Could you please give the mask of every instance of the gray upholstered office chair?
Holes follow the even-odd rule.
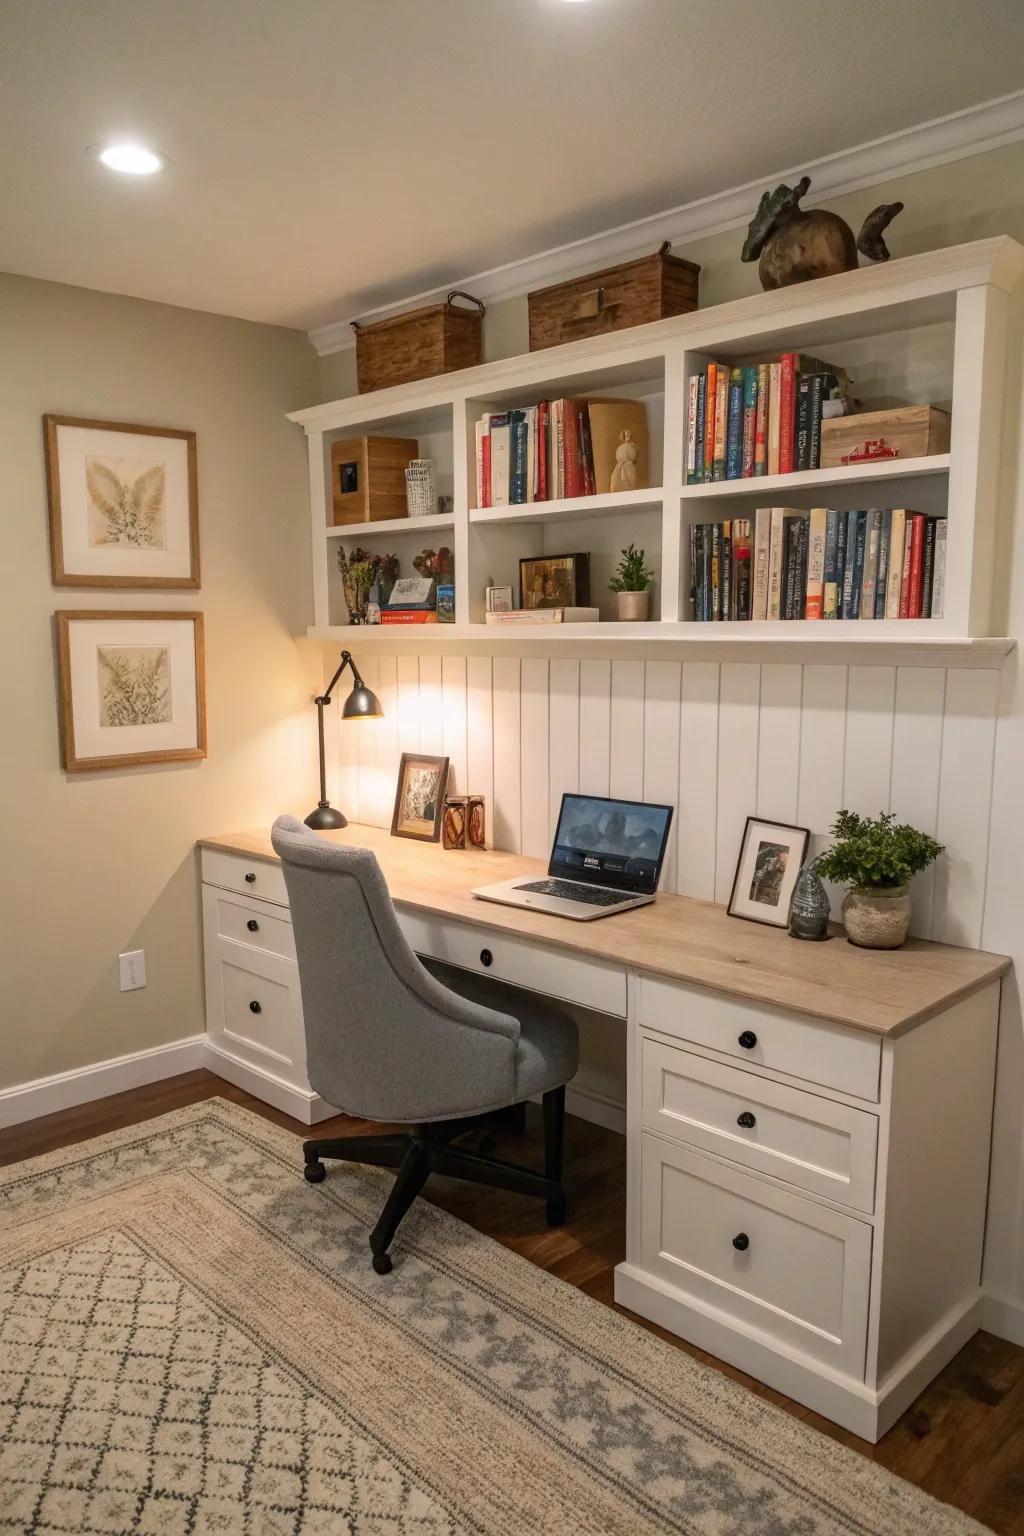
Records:
[[[396,1181],[370,1239],[373,1269],[384,1275],[393,1267],[387,1252],[401,1220],[433,1171],[545,1199],[548,1224],[564,1223],[567,1205],[562,1180],[565,1086],[579,1064],[576,1022],[544,998],[438,962],[420,963],[401,931],[379,866],[372,851],[331,843],[288,816],[274,823],[271,842],[281,859],[290,902],[300,978],[310,1085],[328,1102],[353,1115],[411,1127],[404,1133],[305,1142],[305,1177],[312,1183],[325,1178],[324,1157],[399,1169]],[[493,1128],[499,1113],[542,1093],[545,1141],[544,1175],[453,1144],[463,1133]]]

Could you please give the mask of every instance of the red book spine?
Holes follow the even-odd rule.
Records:
[[[716,386],[718,365],[710,363],[707,369],[706,380],[704,451],[704,480],[710,482],[712,478],[714,453]]]
[[[793,471],[795,392],[796,394],[796,354],[787,352],[780,359],[781,366],[780,387],[779,473],[788,473]]]
[[[538,406],[537,421],[537,441],[538,475],[536,499],[541,501],[548,500],[548,456],[549,402],[541,401]]]
[[[571,498],[583,495],[584,489],[582,481],[578,408],[574,402],[566,399],[563,415],[565,496]]]
[[[381,625],[429,624],[438,622],[436,610],[381,610]]]
[[[914,514],[913,523],[909,576],[908,609],[908,618],[921,618],[922,604],[922,560],[925,517],[920,514]]]
[[[481,445],[482,473],[482,494],[481,507],[489,507],[491,503],[491,444],[489,432],[482,434]]]
[[[906,522],[899,606],[899,619],[905,619],[909,617],[910,604],[910,585],[912,557],[914,514],[908,514]]]

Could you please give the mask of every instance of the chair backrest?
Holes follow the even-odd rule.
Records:
[[[307,1069],[311,1086],[330,1104],[354,1114],[387,1121],[414,1122],[457,1116],[512,1101],[520,1026],[515,1018],[467,1001],[439,983],[420,963],[402,933],[380,868],[371,850],[329,842],[289,816],[275,821],[271,842],[281,859],[290,903],[300,980],[307,1047]]]

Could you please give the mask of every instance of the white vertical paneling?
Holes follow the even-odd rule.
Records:
[[[867,815],[875,815],[888,808],[890,793],[895,683],[895,668],[890,666],[854,666],[849,667],[843,785],[843,807]]]
[[[397,658],[398,718],[398,744],[400,753],[415,753],[420,751],[420,706],[418,657],[402,655]]]
[[[842,806],[846,729],[847,667],[815,664],[803,667],[797,825],[807,826],[820,842],[828,831],[837,812]]]
[[[756,812],[758,755],[760,666],[754,664],[725,662],[721,665],[718,752],[718,800],[715,892],[716,900],[726,902],[730,894],[746,818]]]
[[[682,670],[677,827],[677,865],[676,888],[680,893],[706,900],[714,900],[716,883],[718,780],[718,726],[720,671],[718,663],[685,662]]]
[[[576,793],[579,788],[580,750],[580,663],[575,658],[554,658],[550,663],[549,752],[548,814],[549,846],[554,834],[563,793]]]
[[[443,753],[450,758],[449,793],[464,794],[468,792],[467,695],[467,666],[465,656],[445,655],[442,662],[442,695]]]
[[[438,656],[420,656],[419,661],[420,714],[420,749],[424,754],[443,755],[444,743],[442,671],[442,658]]]
[[[526,657],[521,661],[521,736],[520,740],[522,825],[522,852],[527,856],[547,860],[550,850],[548,791],[549,767],[549,664],[546,658]]]
[[[467,793],[483,796],[485,801],[486,833],[489,845],[494,839],[494,757],[492,701],[492,660],[485,656],[474,656],[467,659]]]
[[[609,792],[611,723],[611,664],[609,660],[585,659],[580,662],[580,730],[579,785],[581,793],[607,796]]]
[[[999,674],[994,671],[950,669],[947,675],[938,797],[937,838],[948,850],[935,869],[931,937],[946,942],[974,947],[980,946],[984,904]]]
[[[643,799],[651,803],[677,806],[679,791],[679,762],[681,663],[671,661],[650,661],[646,663],[644,683]],[[671,891],[676,889],[676,840],[674,819],[660,885],[661,890]]]
[[[612,662],[611,693],[609,794],[616,798],[639,800],[643,797],[643,748],[644,662],[637,660],[616,660]]]
[[[520,661],[518,657],[500,656],[493,659],[493,697],[492,720],[494,753],[493,764],[493,791],[492,840],[495,847],[519,853],[522,848],[521,791],[520,753],[522,736],[521,727],[521,692]]]
[[[382,808],[384,797],[380,728],[383,722],[377,719],[346,721],[342,717],[339,730],[351,735],[355,741],[359,778],[359,820],[372,825],[383,825],[384,816]],[[366,685],[374,694],[379,692],[379,657],[370,654],[360,664],[360,671]],[[349,691],[349,677],[347,673],[339,684],[339,704],[342,708]],[[386,819],[390,825],[391,811],[389,806]]]
[[[338,768],[336,806],[349,820],[356,821],[361,817],[358,727],[341,720],[341,710],[349,689],[345,686],[350,674],[346,671],[332,696],[332,704],[325,712],[325,737],[326,751],[330,753],[332,733],[334,737]],[[328,683],[337,665],[333,655],[325,659],[324,686]]]
[[[897,670],[893,735],[891,788],[889,809],[902,821],[909,822],[922,831],[935,835],[938,815],[939,780],[946,678],[944,670],[935,668],[901,667]],[[913,911],[911,932],[926,938],[931,932],[934,869],[929,869],[917,876],[910,887]]]
[[[766,664],[761,670],[757,787],[757,814],[768,819],[796,825],[800,774],[802,668],[798,665]]]

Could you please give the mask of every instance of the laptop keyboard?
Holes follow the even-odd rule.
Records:
[[[559,897],[601,907],[615,905],[630,899],[633,893],[615,891],[561,879],[547,879],[517,886],[518,890]]]

